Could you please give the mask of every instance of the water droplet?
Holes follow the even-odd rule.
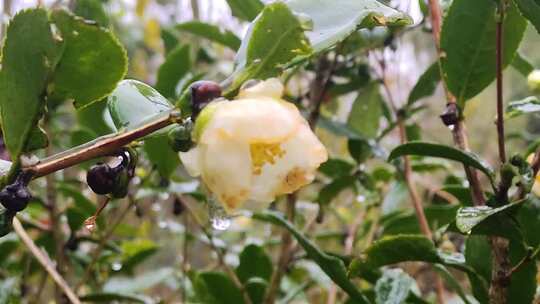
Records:
[[[96,227],[96,216],[92,216],[88,218],[84,221],[84,226],[87,230],[91,232],[95,231]]]
[[[117,271],[121,270],[123,265],[120,262],[116,261],[112,263],[111,267],[113,271]]]
[[[210,221],[212,228],[218,230],[222,231],[226,230],[230,227],[231,223],[230,217],[222,206],[213,199],[211,199],[208,203]]]
[[[456,125],[448,125],[448,127],[452,132],[454,130],[455,126]]]
[[[356,200],[360,203],[362,203],[366,201],[366,197],[363,195],[358,195],[356,198]]]
[[[169,193],[163,192],[159,194],[159,198],[162,200],[166,200],[170,197]]]
[[[168,227],[168,223],[165,221],[160,221],[158,224],[159,228],[164,229],[166,229]]]

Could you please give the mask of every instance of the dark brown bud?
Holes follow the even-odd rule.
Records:
[[[213,100],[218,98],[222,96],[222,91],[220,86],[217,82],[207,81],[206,80],[194,82],[190,87],[191,96],[192,112],[192,116],[195,118],[205,106]]]
[[[443,123],[447,126],[452,126],[458,123],[459,119],[459,110],[456,104],[454,103],[448,103],[444,112],[440,116],[441,119]]]

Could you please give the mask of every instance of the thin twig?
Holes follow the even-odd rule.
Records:
[[[15,216],[13,219],[13,229],[21,239],[23,243],[27,246],[30,251],[47,272],[53,279],[58,286],[62,289],[64,293],[72,303],[77,304],[81,303],[76,295],[63,278],[57,271],[54,266],[52,261],[48,258],[46,254],[41,251],[26,232],[21,223]]]
[[[175,111],[171,111],[166,113],[160,114],[158,118],[148,123],[137,128],[113,134],[100,137],[92,141],[44,159],[32,166],[23,168],[25,171],[29,171],[33,173],[34,178],[41,177],[49,174],[72,166],[88,160],[104,156],[110,155],[134,141],[165,127],[179,121],[179,113]]]

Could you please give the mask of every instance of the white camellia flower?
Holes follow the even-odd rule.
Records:
[[[293,192],[313,181],[318,166],[327,160],[327,151],[312,131],[306,121],[294,105],[282,99],[283,85],[276,79],[269,79],[249,88],[241,90],[236,99],[231,101],[218,100],[205,107],[196,121],[193,137],[197,145],[187,153],[180,153],[180,157],[185,167],[192,176],[200,176],[209,190],[228,212],[243,207],[250,209],[252,203],[260,207],[261,203],[267,205],[279,195]],[[244,206],[245,201],[251,203]]]

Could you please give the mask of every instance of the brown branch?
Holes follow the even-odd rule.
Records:
[[[29,167],[22,168],[23,170],[32,172],[35,178],[44,176],[49,174],[72,166],[88,160],[113,154],[121,148],[136,140],[141,138],[180,120],[179,113],[175,111],[172,111],[159,115],[159,117],[137,128],[113,134],[100,137],[92,141],[82,145],[57,154],[42,160],[38,163]]]
[[[277,295],[280,285],[281,280],[286,271],[293,254],[293,240],[291,234],[286,230],[282,232],[281,243],[281,248],[277,265],[277,269],[273,272],[269,286],[264,303],[269,304],[273,304]],[[295,215],[296,200],[296,196],[294,193],[287,196],[287,219],[292,222],[293,222]]]
[[[439,68],[441,75],[443,80],[444,78],[440,59],[444,56],[444,52],[441,48],[440,44],[441,28],[442,21],[440,4],[438,0],[429,0],[430,14],[433,38],[436,46],[438,56]],[[466,176],[469,182],[472,196],[475,205],[485,205],[485,199],[477,171],[467,166],[464,166]],[[465,124],[462,119],[461,115],[457,113],[458,116],[457,121],[453,126],[452,132],[454,144],[462,150],[469,151]],[[449,90],[445,81],[442,81],[443,86],[447,100],[448,106],[453,106],[457,108],[456,100]]]
[[[30,251],[36,259],[44,268],[47,272],[53,279],[55,283],[59,286],[70,301],[75,304],[79,304],[81,302],[76,295],[63,278],[57,271],[54,266],[52,261],[48,258],[46,254],[39,249],[30,237],[26,232],[22,225],[16,216],[13,220],[13,228],[22,241]]]

